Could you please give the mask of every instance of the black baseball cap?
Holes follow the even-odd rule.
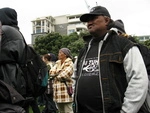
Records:
[[[89,17],[94,16],[103,15],[104,16],[108,16],[110,19],[111,17],[108,11],[105,7],[101,6],[95,6],[97,7],[93,7],[90,11],[90,13],[83,14],[80,18],[80,21],[85,22],[87,22],[89,19]]]

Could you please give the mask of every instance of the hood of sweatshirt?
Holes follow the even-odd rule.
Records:
[[[14,9],[6,7],[7,8],[1,8],[0,11],[0,20],[2,24],[3,25],[7,25],[18,28],[17,14],[17,13]]]

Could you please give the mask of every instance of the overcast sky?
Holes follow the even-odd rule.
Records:
[[[17,11],[18,15],[18,22],[20,29],[24,36],[28,44],[30,44],[31,43],[32,25],[31,21],[36,19],[37,17],[48,16],[56,16],[70,14],[76,14],[87,13],[88,11],[86,4],[87,3],[91,9],[93,6],[100,5],[105,6],[109,11],[112,19],[114,20],[118,19],[122,19],[125,25],[126,32],[129,34],[134,35],[150,35],[150,0],[2,0],[0,6],[0,8],[6,7],[10,7],[15,9]]]

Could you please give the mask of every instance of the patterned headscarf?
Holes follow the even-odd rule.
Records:
[[[69,49],[67,48],[61,48],[60,51],[61,51],[68,57],[72,59],[73,59],[73,58]]]

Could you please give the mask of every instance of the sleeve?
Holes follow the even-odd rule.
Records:
[[[73,62],[71,61],[67,61],[69,62],[64,63],[64,65],[62,69],[59,73],[57,77],[58,79],[64,81],[62,80],[70,81],[73,73]]]
[[[25,50],[26,52],[25,48],[26,50],[25,46],[26,46],[23,40],[21,39],[22,40],[18,40],[16,43],[16,50],[18,53],[18,59],[17,57],[18,62],[22,62],[22,60],[25,56]],[[14,50],[14,52],[15,52],[15,51]]]
[[[58,73],[56,73],[59,61],[56,61],[55,65],[49,70],[49,74],[52,76],[56,75]]]
[[[133,46],[128,52],[125,57],[123,63],[124,63],[124,67],[126,74],[126,78],[128,82],[128,86],[125,92],[124,103],[123,101],[121,113],[137,113],[143,104],[146,97],[147,92],[148,88],[148,77],[145,65],[141,54],[139,50],[136,46]]]
[[[23,58],[24,60],[25,54],[24,56],[25,49],[25,45],[23,40],[19,39],[17,40],[13,40],[9,41],[3,45],[3,47],[2,54],[1,54],[3,59],[0,60],[6,61],[4,60],[9,61],[14,61],[20,63],[22,63]]]

